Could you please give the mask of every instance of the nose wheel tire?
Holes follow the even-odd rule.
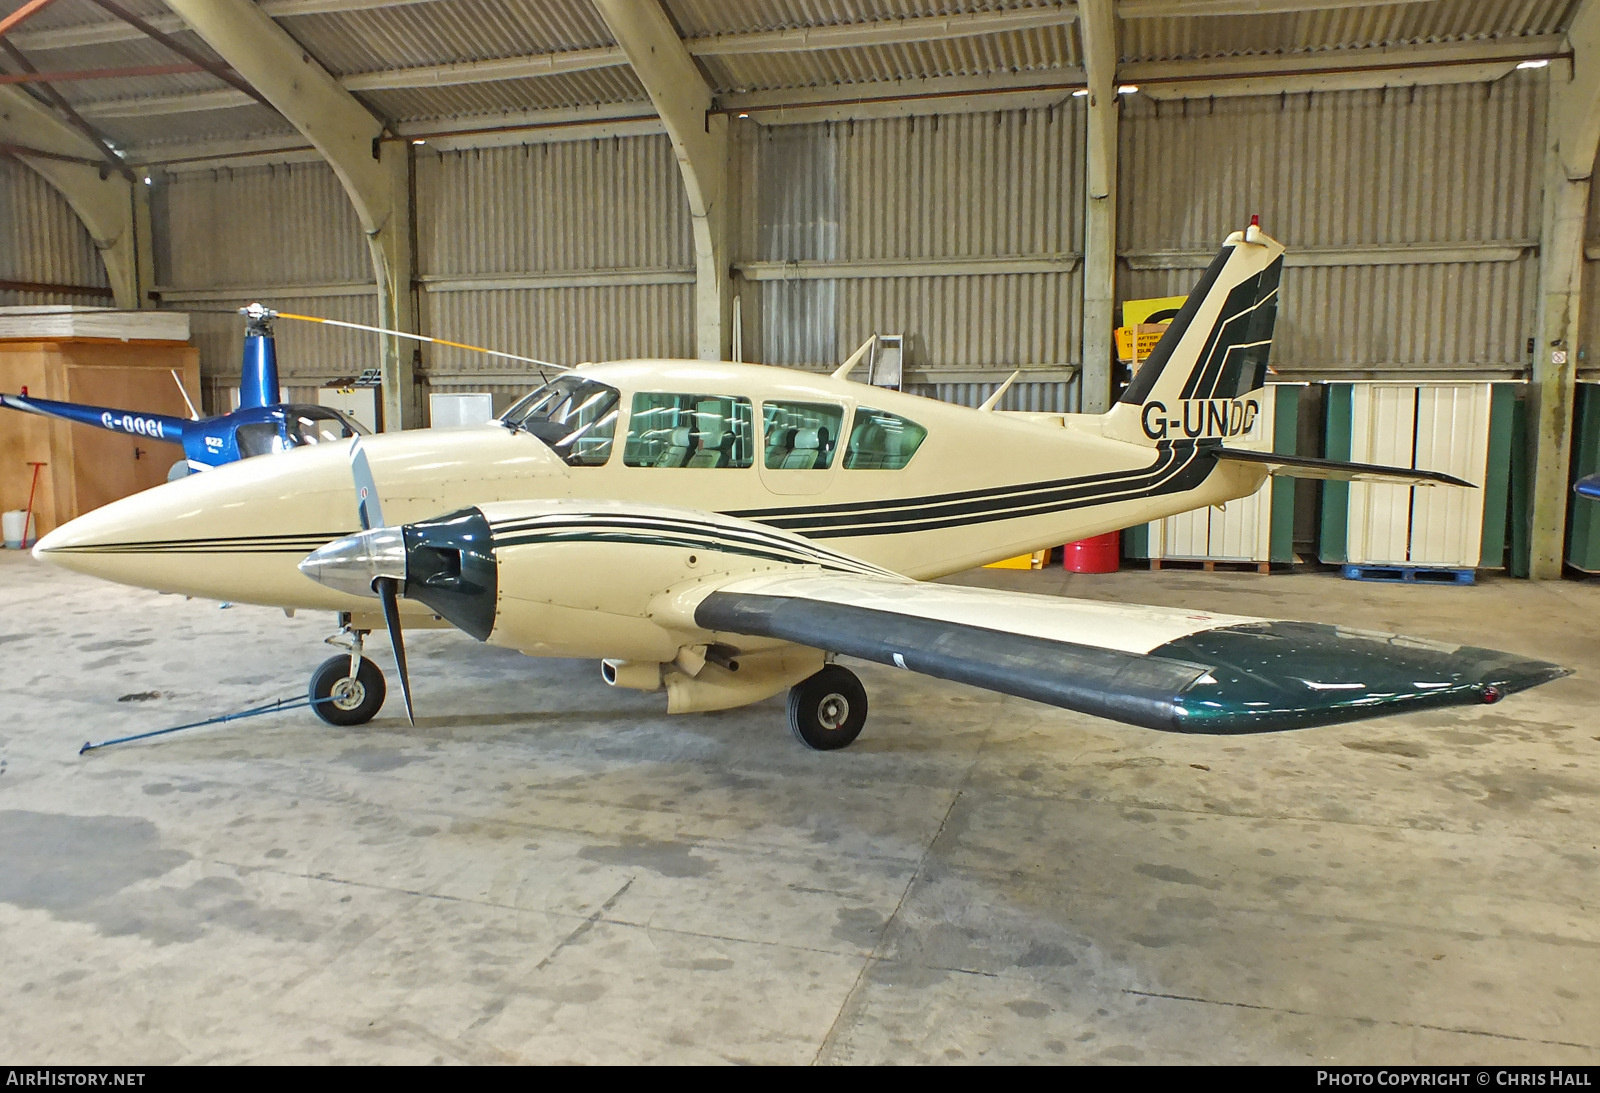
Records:
[[[866,691],[854,673],[837,665],[830,665],[790,689],[787,715],[791,731],[802,742],[815,750],[833,750],[845,747],[855,740],[863,728],[868,709]]]
[[[328,659],[312,674],[309,691],[313,711],[324,721],[335,726],[351,726],[367,723],[378,713],[386,698],[386,686],[383,674],[376,664],[367,658],[361,658],[355,677],[349,674],[350,656],[338,655]]]

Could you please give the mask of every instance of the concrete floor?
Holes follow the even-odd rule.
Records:
[[[1324,620],[1494,646],[1564,662],[1579,674],[1497,705],[1256,738],[1186,738],[1136,729],[872,666],[859,666],[874,707],[862,740],[842,753],[810,753],[788,736],[780,699],[730,713],[667,719],[662,698],[605,688],[593,663],[527,660],[450,632],[416,632],[410,644],[420,723],[406,725],[396,696],[371,726],[333,731],[303,710],[78,757],[82,741],[161,727],[302,691],[330,620],[148,594],[72,575],[0,552],[0,1058],[18,1063],[379,1062],[1600,1062],[1600,586],[1493,581],[1471,588],[1355,584],[1330,575],[973,573],[966,580],[1031,590]]]

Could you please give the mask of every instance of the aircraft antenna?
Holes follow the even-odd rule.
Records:
[[[874,333],[844,362],[832,374],[832,378],[841,380],[846,378],[849,374],[875,345],[877,340],[877,334]]]
[[[565,366],[534,358],[424,335],[341,320],[282,312],[276,312],[278,318],[311,322],[383,334],[486,354],[492,356],[533,364],[540,369],[541,378],[547,380],[542,369],[549,368],[559,371],[569,370]]]
[[[199,421],[200,415],[189,396],[177,369],[172,369],[171,373],[188,408],[191,416],[191,420]]]

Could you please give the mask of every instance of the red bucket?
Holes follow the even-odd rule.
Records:
[[[1065,544],[1063,548],[1063,568],[1068,571],[1082,573],[1105,573],[1116,572],[1120,565],[1120,532],[1113,531],[1105,534]]]

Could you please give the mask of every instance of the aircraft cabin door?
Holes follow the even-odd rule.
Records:
[[[761,457],[758,461],[762,482],[771,493],[783,495],[817,494],[828,488],[842,463],[844,429],[849,408],[837,403],[801,401],[765,401],[762,407]]]

